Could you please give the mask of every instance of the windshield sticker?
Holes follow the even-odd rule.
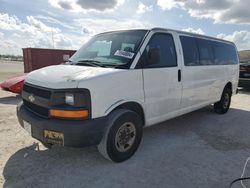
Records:
[[[126,57],[124,58],[132,59],[134,55],[134,53],[121,50],[117,50],[114,55],[117,56]]]

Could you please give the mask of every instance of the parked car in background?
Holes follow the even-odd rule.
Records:
[[[239,87],[246,87],[250,88],[250,60],[246,61],[241,61],[240,64],[240,74],[239,83]]]
[[[1,83],[0,84],[0,88],[6,91],[9,91],[15,93],[20,94],[23,88],[23,84],[25,79],[26,74],[21,74],[23,75],[20,75],[10,78],[6,80]]]
[[[30,48],[23,48],[24,72],[26,72],[23,74],[14,76],[0,83],[0,89],[11,92],[19,94],[21,93],[26,74],[24,74],[39,69],[48,66],[61,64],[67,61],[75,52],[75,50],[55,49]]]

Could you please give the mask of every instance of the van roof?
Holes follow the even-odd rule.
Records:
[[[214,40],[223,42],[235,44],[233,42],[226,40],[214,37],[209,36],[196,33],[189,32],[185,31],[170,29],[166,28],[156,27],[151,29],[151,30],[156,31],[154,30],[158,31],[172,31],[176,32],[180,34],[184,34],[196,37],[205,38]]]
[[[177,32],[179,34],[183,34],[192,36],[201,38],[205,38],[209,39],[223,42],[230,43],[234,45],[236,45],[233,42],[218,38],[210,36],[194,33],[178,30],[166,28],[156,27],[149,29],[134,29],[122,30],[118,30],[110,31],[101,33],[99,34],[108,33],[116,32],[127,31],[170,31]]]

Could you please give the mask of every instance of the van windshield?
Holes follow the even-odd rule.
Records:
[[[147,32],[146,30],[134,30],[130,31],[125,31],[105,33],[94,36],[91,40],[82,46],[69,60],[72,64],[76,65],[93,66],[108,67],[128,69],[134,59],[139,47],[143,40],[143,39]]]

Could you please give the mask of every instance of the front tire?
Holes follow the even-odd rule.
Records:
[[[142,120],[140,116],[136,113],[132,111],[125,109],[117,109],[109,115],[109,124],[105,132],[100,144],[98,146],[99,151],[105,158],[114,162],[121,162],[126,160],[130,158],[136,151],[141,141],[143,129]]]
[[[229,110],[231,102],[231,97],[232,93],[230,88],[226,87],[223,92],[221,98],[222,99],[218,102],[214,104],[214,111],[219,114],[224,114]]]
[[[45,148],[50,149],[52,148],[52,144],[47,143],[43,142],[40,143],[45,147]]]

